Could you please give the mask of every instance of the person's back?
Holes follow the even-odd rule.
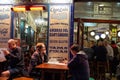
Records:
[[[97,48],[95,41],[90,41],[90,47],[92,48],[93,52],[93,61],[95,59],[96,55],[96,46]]]
[[[75,58],[74,57],[74,62],[69,63],[68,66],[71,74],[76,77],[75,80],[88,80],[89,78],[89,74],[88,70],[89,72],[89,67],[88,63],[87,56],[82,54],[77,54]]]
[[[90,73],[89,70],[88,58],[85,52],[83,51],[79,51],[79,48],[78,50],[74,48],[78,48],[78,46],[77,45],[73,45],[71,48],[71,53],[73,54],[73,58],[68,62],[68,66],[70,74],[72,75],[72,79],[75,80],[89,80]]]
[[[83,49],[86,54],[87,54],[88,58],[89,61],[93,61],[94,59],[94,50],[91,48],[86,47],[86,48]]]
[[[99,61],[107,61],[107,51],[105,47],[106,46],[104,46],[102,41],[100,41],[99,40],[98,45],[96,48],[96,60]]]

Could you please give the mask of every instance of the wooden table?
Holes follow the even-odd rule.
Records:
[[[52,80],[55,80],[55,75],[56,73],[60,73],[60,80],[65,80],[66,77],[65,77],[64,73],[68,71],[68,69],[67,65],[55,64],[54,64],[45,63],[41,64],[35,67],[41,69],[41,80],[44,80],[44,74],[45,72],[49,72],[52,73]]]
[[[0,80],[7,80],[9,78],[4,77],[0,77]]]
[[[25,77],[21,77],[13,79],[14,80],[35,80],[33,78]]]

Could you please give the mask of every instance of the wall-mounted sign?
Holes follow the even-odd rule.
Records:
[[[7,46],[7,42],[10,37],[10,32],[11,18],[11,12],[10,7],[12,6],[7,6],[3,5],[5,6],[0,6],[0,48],[6,48]]]
[[[50,8],[50,16],[49,20],[50,18],[49,22],[50,20],[49,25],[50,25],[49,30],[49,36],[48,34],[49,38],[48,43],[49,43],[48,50],[49,58],[64,59],[68,59],[69,47],[70,39],[69,41],[70,35],[70,6],[68,5],[51,5]]]

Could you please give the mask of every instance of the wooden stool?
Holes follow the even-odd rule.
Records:
[[[9,78],[4,77],[0,77],[0,80],[7,80]]]
[[[13,79],[14,80],[33,80],[33,78],[25,77],[21,77]],[[1,80],[1,79],[0,78],[0,80]]]

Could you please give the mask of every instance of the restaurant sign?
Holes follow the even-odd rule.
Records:
[[[68,5],[51,5],[50,8],[50,16],[49,20],[50,18],[49,22],[50,20],[49,25],[50,27],[49,28],[48,45],[49,43],[48,50],[49,59],[53,59],[53,58],[58,60],[62,60],[64,59],[68,60],[69,47],[70,39],[69,41],[70,37],[69,39],[70,35],[70,6]]]

